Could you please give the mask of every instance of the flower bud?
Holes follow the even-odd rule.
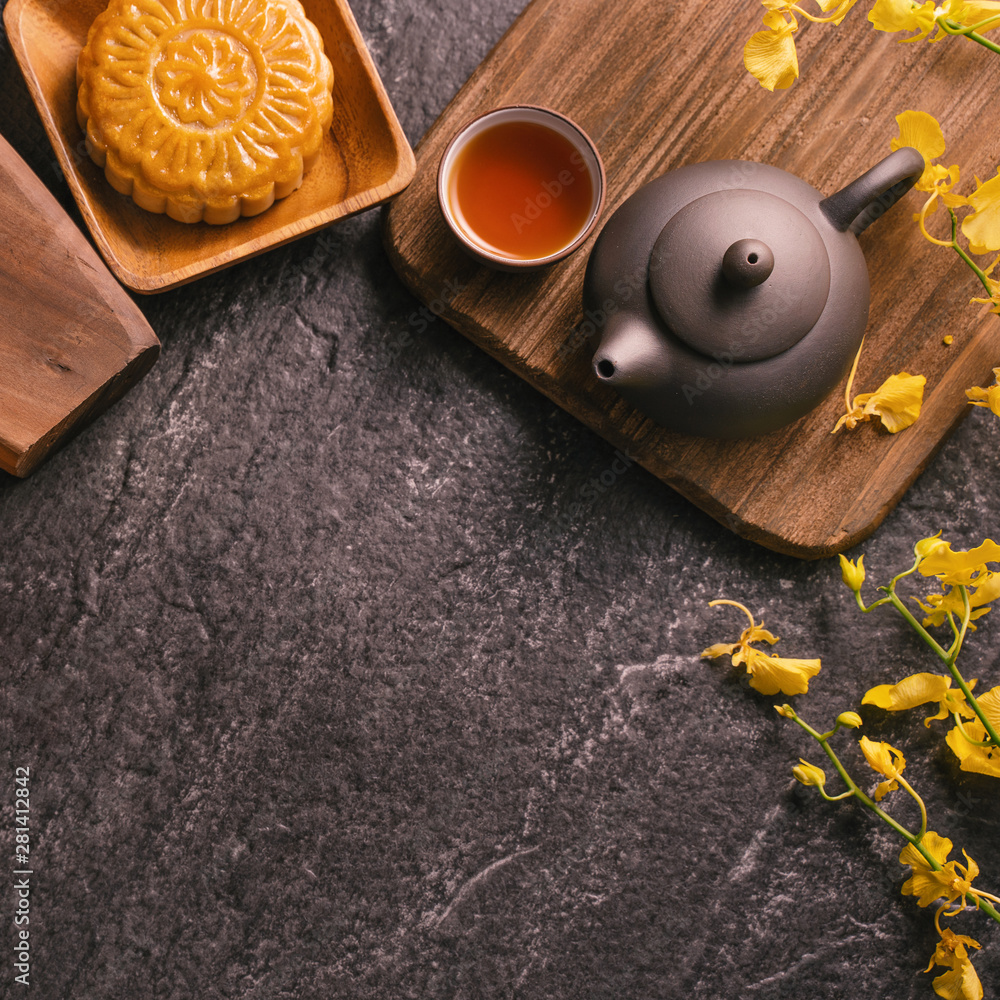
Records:
[[[919,540],[914,546],[914,554],[922,559],[925,558],[938,548],[947,544],[940,539],[941,531],[933,536]]]
[[[842,554],[839,556],[843,582],[852,591],[856,593],[860,591],[865,579],[865,570],[863,564],[863,555],[858,559],[857,564],[847,559]]]
[[[784,717],[790,719],[796,719],[796,714],[790,705],[784,704],[785,705],[775,706],[775,710]]]
[[[859,728],[864,723],[859,714],[853,711],[846,711],[839,714],[836,720],[837,725],[852,728]]]
[[[793,767],[792,772],[794,777],[801,783],[806,786],[813,787],[822,787],[825,783],[825,772],[817,766],[811,764],[800,758],[800,765]]]

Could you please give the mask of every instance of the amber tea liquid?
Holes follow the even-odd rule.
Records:
[[[594,186],[589,169],[575,145],[559,132],[535,121],[501,121],[474,135],[459,152],[452,167],[447,192],[449,208],[471,241],[505,258],[530,260],[552,256],[572,243],[586,227],[594,206]]]

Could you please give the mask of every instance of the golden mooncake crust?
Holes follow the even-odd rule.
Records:
[[[86,134],[88,150],[113,187],[149,211],[164,212],[181,222],[227,223],[243,215],[256,215],[300,186],[304,172],[315,160],[332,121],[333,70],[316,27],[307,18],[299,0],[114,0],[92,25],[77,64],[77,117]]]

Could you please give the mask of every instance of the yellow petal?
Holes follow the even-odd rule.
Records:
[[[967,197],[967,202],[974,210],[973,214],[967,216],[962,223],[962,232],[969,241],[971,253],[983,254],[1000,249],[1000,168],[997,175],[985,182],[977,180],[977,189]]]
[[[770,12],[763,17],[768,30],[755,33],[746,43],[744,51],[744,66],[767,90],[786,89],[793,84],[798,75],[798,65],[796,49],[792,33],[798,28],[794,18],[788,23],[779,12]]]
[[[782,693],[788,695],[802,694],[808,692],[808,680],[821,670],[821,661],[817,659],[808,660],[804,659],[784,658],[766,654],[754,649],[750,649],[747,661],[747,671],[751,675],[750,686],[762,694],[771,695]]]
[[[873,770],[891,779],[896,779],[904,769],[906,765],[905,758],[902,753],[884,741],[876,743],[867,737],[862,737],[859,741],[859,745],[867,761]]]
[[[990,539],[985,539],[980,545],[968,551],[952,550],[950,542],[941,541],[926,555],[921,559],[919,566],[920,573],[924,576],[937,576],[944,584],[969,585],[981,574],[987,572],[986,563],[1000,562],[1000,544]]]
[[[919,33],[905,41],[916,41],[927,36],[935,27],[935,3],[931,0],[916,7],[908,0],[877,0],[868,17],[876,30],[888,32],[913,31]]]
[[[946,735],[946,742],[960,762],[960,769],[965,772],[974,773],[1000,778],[1000,752],[992,748],[977,747],[970,743],[956,726]],[[982,740],[985,736],[985,730],[981,723],[967,722],[964,727],[972,738]]]
[[[942,837],[933,831],[927,830],[921,841],[921,845],[938,863],[944,865],[953,847],[952,843],[947,837]],[[915,870],[929,870],[929,865],[926,859],[917,848],[910,844],[906,844],[898,857],[901,864],[908,865]]]
[[[739,647],[739,643],[730,644],[721,643],[715,644],[704,650],[701,654],[701,658],[717,658],[726,655],[732,655]]]
[[[816,0],[817,4],[824,13],[829,14],[833,12],[828,18],[822,19],[827,23],[838,25],[842,22],[845,16],[859,0]]]
[[[956,964],[952,969],[935,978],[932,982],[935,992],[946,1000],[983,1000],[984,994],[981,982],[970,960],[965,960]]]
[[[958,22],[967,27],[974,27],[984,21],[993,20],[992,25],[982,25],[977,31],[987,31],[994,27],[1000,26],[1000,3],[995,0],[953,0],[944,4],[944,11],[950,19]]]
[[[763,641],[772,645],[780,641],[778,637],[774,635],[761,624],[746,629],[741,637],[741,641],[747,643],[759,642]]]
[[[930,702],[940,701],[951,684],[951,677],[929,673],[918,673],[905,678],[896,684],[890,685],[881,685],[871,689],[865,695],[861,704],[871,704],[889,711],[902,711]]]
[[[995,415],[1000,416],[1000,384],[985,388],[975,387],[966,391],[966,394],[971,404],[985,407],[991,410]]]
[[[975,387],[965,391],[971,404],[989,408],[995,415],[1000,416],[1000,368],[994,368],[993,373],[996,385],[985,388]]]
[[[957,726],[947,734],[946,741],[960,762],[961,770],[1000,778],[1000,749],[993,747],[982,747],[969,743]],[[1000,724],[1000,687],[996,687],[977,698],[984,714],[996,730]],[[969,737],[978,741],[985,741],[987,735],[984,727],[978,718],[964,724]]]
[[[1000,685],[976,698],[984,715],[995,730],[1000,730]]]
[[[889,377],[875,392],[857,396],[854,401],[855,405],[861,405],[866,416],[878,415],[889,433],[896,433],[912,425],[919,417],[926,380],[922,375],[912,376],[904,372]]]
[[[890,147],[893,151],[908,146],[915,148],[924,156],[925,170],[916,184],[917,190],[930,191],[935,188],[936,172],[930,162],[945,153],[946,146],[942,130],[936,119],[926,112],[909,110],[895,116],[901,134],[890,142]]]

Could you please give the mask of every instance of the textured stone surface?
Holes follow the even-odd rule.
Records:
[[[140,305],[165,345],[161,359],[142,384],[26,482],[0,477],[0,647],[4,802],[10,802],[14,766],[32,768],[32,981],[38,998],[311,1000],[318,998],[933,997],[925,966],[935,944],[931,914],[900,896],[899,842],[857,807],[826,804],[790,779],[790,765],[817,752],[725,663],[698,661],[704,646],[739,635],[740,613],[705,606],[719,596],[743,600],[783,638],[776,651],[825,662],[799,710],[822,726],[874,684],[934,665],[898,620],[856,612],[832,562],[797,563],[738,540],[635,466],[596,490],[616,459],[612,449],[439,322],[425,325],[381,251],[377,212]],[[415,143],[516,14],[522,0],[358,0],[353,6],[407,134]],[[1000,420],[976,410],[864,549],[873,579],[905,566],[911,541],[942,528],[959,544],[997,532]],[[938,730],[866,709],[867,732],[902,745],[935,827],[980,862],[985,887],[999,887],[997,793],[987,780],[958,774]],[[5,42],[0,48],[0,128],[65,203],[70,203]],[[973,915],[959,926],[985,945],[977,963],[989,996],[1000,981],[1000,932]],[[967,645],[968,672],[998,683],[995,625],[988,620]],[[1,995],[16,994],[6,931]],[[890,799],[906,823],[916,810]]]

